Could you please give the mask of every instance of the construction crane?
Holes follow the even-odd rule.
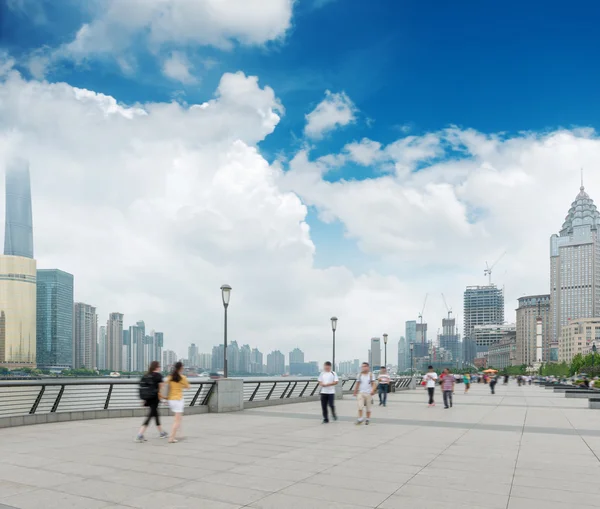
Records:
[[[493,269],[500,260],[505,256],[507,252],[505,251],[490,267],[487,262],[486,260],[486,267],[484,271],[484,275],[488,276],[489,282],[490,287],[492,284],[491,278]]]
[[[447,304],[444,294],[442,293],[441,295],[443,299],[444,304],[447,310],[448,315],[448,319],[450,319],[452,314],[452,308],[450,308]]]
[[[423,322],[423,315],[427,300],[428,296],[428,294],[426,294],[424,301],[423,308],[422,306],[422,310],[419,314],[418,317],[420,321],[421,325]]]

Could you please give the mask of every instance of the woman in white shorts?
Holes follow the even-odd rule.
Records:
[[[183,370],[183,365],[181,362],[177,362],[174,366],[172,373],[167,379],[168,389],[168,402],[169,408],[174,414],[174,420],[169,439],[169,443],[177,443],[176,435],[180,428],[185,405],[183,393],[184,389],[189,388],[190,385],[186,377],[182,374]]]

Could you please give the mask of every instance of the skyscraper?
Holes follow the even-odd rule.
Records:
[[[397,363],[398,367],[397,370],[399,374],[409,369],[409,361],[407,361],[407,355],[408,345],[405,337],[403,335],[398,342],[398,356]]]
[[[267,355],[267,370],[268,374],[275,375],[281,375],[285,373],[285,356],[278,350],[276,350]]]
[[[170,371],[171,370],[173,365],[177,362],[177,356],[175,352],[171,350],[166,350],[163,352],[162,361],[162,369]]]
[[[547,362],[551,361],[550,355],[551,333],[550,306],[550,295],[541,295],[525,296],[518,299],[518,307],[516,311],[516,365],[523,365],[532,366],[537,362],[536,355],[536,330],[538,317],[542,317],[542,362]]]
[[[145,329],[145,325],[143,321],[138,321],[136,325],[129,327],[129,337],[131,345],[132,371],[143,371],[148,368],[144,364],[144,349]]]
[[[26,367],[36,367],[36,260],[24,257],[2,255],[0,259],[0,366],[9,368]]]
[[[212,371],[215,372],[224,371],[224,345],[222,344],[213,347],[212,352],[212,357],[211,361],[212,367]]]
[[[371,338],[371,347],[370,351],[371,365],[373,370],[378,370],[381,366],[381,343],[380,338]]]
[[[450,317],[442,319],[442,333],[439,338],[439,346],[451,354],[453,365],[456,366],[458,362],[462,361],[462,347],[456,327],[456,320]]]
[[[154,338],[154,352],[152,360],[156,360],[160,362],[162,356],[162,352],[164,344],[164,332],[153,332]]]
[[[57,269],[43,269],[37,271],[37,333],[36,352],[37,364],[39,368],[60,370],[69,368],[73,366],[73,320],[74,300],[73,275]]]
[[[188,360],[190,367],[199,367],[198,350],[197,346],[193,342],[188,348]]]
[[[26,161],[20,159],[11,161],[6,169],[5,181],[6,185],[5,220],[5,238],[4,255],[17,256],[33,259],[33,238],[31,194],[29,168]]]
[[[239,371],[241,373],[250,373],[251,361],[251,354],[252,352],[250,347],[247,343],[240,348]]]
[[[551,279],[550,296],[551,308],[551,341],[558,341],[562,328],[568,325],[570,320],[585,318],[592,318],[600,316],[600,244],[598,236],[598,228],[600,224],[600,213],[582,185],[579,193],[571,205],[559,234],[552,235],[550,241],[550,261]]]
[[[73,355],[73,368],[97,369],[99,365],[96,358],[97,348],[97,329],[98,331],[96,308],[88,304],[77,302],[74,307]]]
[[[478,325],[490,325],[494,324],[499,325],[504,323],[504,294],[503,289],[497,287],[493,284],[485,286],[471,286],[467,287],[464,293],[464,339],[472,340],[472,332],[474,327]],[[485,345],[476,345],[482,347]],[[488,351],[484,347],[484,351]]]
[[[133,371],[132,345],[131,340],[130,330],[124,328],[122,335],[122,370],[129,372]]]
[[[251,373],[264,373],[263,360],[263,354],[257,348],[253,348],[251,354],[251,365],[250,369]]]
[[[299,349],[300,348],[296,348],[291,352],[289,354],[289,361],[290,367],[293,362],[295,364],[304,363],[304,352]]]
[[[107,330],[106,326],[100,326],[98,333],[97,359],[98,369],[101,370],[107,370]]]
[[[114,312],[109,315],[109,319],[107,323],[107,330],[106,367],[107,370],[118,371],[122,370],[122,366],[123,314]]]

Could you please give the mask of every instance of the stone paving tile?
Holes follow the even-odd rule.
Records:
[[[148,489],[124,485],[113,482],[107,482],[96,479],[86,479],[82,481],[59,486],[55,488],[57,491],[107,502],[116,503],[123,503],[123,500],[148,493]]]
[[[293,485],[279,492],[282,494],[300,498],[316,499],[321,501],[322,507],[327,507],[330,502],[336,502],[356,505],[373,508],[376,507],[386,499],[389,495],[363,490],[363,484],[358,484],[355,489],[334,489],[328,486],[324,486],[302,482]]]
[[[143,509],[237,509],[243,506],[241,505],[206,499],[184,496],[176,493],[158,492],[154,492],[130,499],[123,502],[128,507]]]
[[[2,499],[2,503],[21,509],[84,509],[99,509],[104,508],[108,505],[105,501],[97,500],[81,496],[44,489],[37,490],[9,497]]]
[[[178,487],[173,492],[182,495],[236,504],[245,505],[254,502],[263,498],[269,494],[269,492],[247,488],[234,487],[230,486],[224,487],[224,485],[200,481],[188,483]]]
[[[396,495],[402,497],[412,498],[415,504],[422,505],[422,504],[433,505],[443,504],[445,507],[447,502],[457,504],[462,503],[475,505],[477,503],[481,505],[481,502],[485,501],[485,506],[489,509],[505,509],[509,499],[509,495],[488,495],[479,493],[472,491],[440,487],[438,485],[422,486],[418,486],[407,484],[398,491]]]
[[[363,509],[366,507],[357,505],[332,501],[324,502],[318,499],[310,499],[302,497],[290,496],[277,493],[266,497],[249,505],[250,508],[263,509]]]

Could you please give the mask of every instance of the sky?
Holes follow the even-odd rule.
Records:
[[[487,284],[483,270],[505,254],[493,269],[492,281],[505,289],[507,323],[513,321],[518,296],[549,293],[549,237],[558,231],[579,189],[582,167],[586,191],[600,201],[599,64],[600,37],[596,29],[600,4],[576,0],[566,5],[552,2],[436,2],[369,0],[6,0],[0,3],[0,171],[17,155],[28,157],[32,180],[35,250],[39,268],[59,268],[75,275],[75,299],[97,306],[100,324],[113,312],[124,312],[126,326],[140,320],[165,334],[165,347],[185,357],[192,341],[205,353],[223,339],[223,311],[219,288],[224,282],[233,286],[229,315],[229,338],[264,351],[303,349],[308,360],[326,361],[331,355],[330,316],[338,316],[336,360],[366,359],[371,338],[389,334],[388,362],[394,362],[406,322],[421,313],[435,335],[447,313],[442,294],[462,328],[462,295],[466,286]]]

